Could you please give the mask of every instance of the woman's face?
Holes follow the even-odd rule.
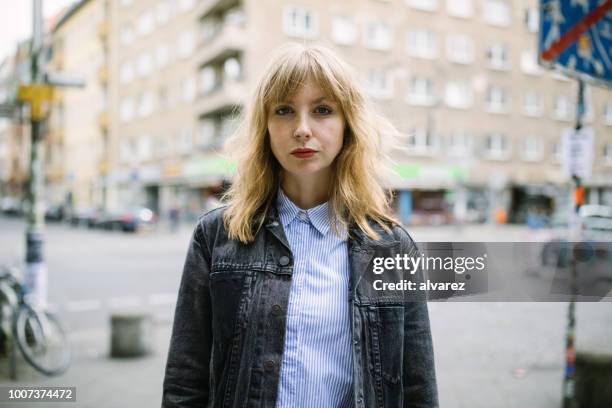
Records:
[[[267,122],[272,152],[283,168],[289,175],[297,177],[329,177],[331,172],[331,165],[342,148],[345,125],[345,118],[338,104],[326,95],[324,91],[310,78],[302,87],[298,88],[294,95],[287,100],[271,105]]]

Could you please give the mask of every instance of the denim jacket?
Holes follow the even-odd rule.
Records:
[[[193,234],[186,259],[179,291],[163,387],[162,407],[275,407],[284,342],[287,311],[293,266],[293,257],[276,210],[274,205],[253,242],[247,245],[228,239],[223,223],[224,207],[210,211],[200,218]],[[418,249],[406,231],[398,226],[393,227],[392,233],[385,232],[378,224],[371,221],[371,225],[382,237],[375,242],[354,225],[349,227],[349,262],[351,270],[349,293],[353,364],[354,404],[356,408],[385,407],[438,407],[433,351],[427,306],[425,297],[407,299],[405,292],[374,291],[373,281],[398,282],[406,278],[403,270],[391,269],[378,276],[372,273],[372,261],[375,257],[416,256]],[[419,271],[411,280],[422,281],[422,275]]]

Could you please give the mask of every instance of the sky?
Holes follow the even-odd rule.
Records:
[[[13,52],[18,41],[28,38],[32,32],[32,0],[0,0],[0,62],[11,52]],[[74,0],[42,0],[44,17],[49,17],[60,10],[65,6],[74,2]]]

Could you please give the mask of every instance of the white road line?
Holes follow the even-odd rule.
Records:
[[[65,307],[66,311],[71,312],[81,312],[98,310],[102,308],[102,303],[98,300],[81,300],[79,301],[74,301],[66,302]]]
[[[130,296],[126,297],[112,298],[108,299],[108,305],[110,309],[115,309],[129,307],[138,307],[143,305],[143,299],[139,297],[135,296]]]
[[[174,305],[177,300],[177,295],[172,293],[163,293],[161,294],[153,294],[147,296],[147,303],[150,305]]]

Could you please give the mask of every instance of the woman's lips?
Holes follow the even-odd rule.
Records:
[[[313,156],[313,155],[318,152],[310,149],[295,149],[291,154],[299,158],[308,158]]]

